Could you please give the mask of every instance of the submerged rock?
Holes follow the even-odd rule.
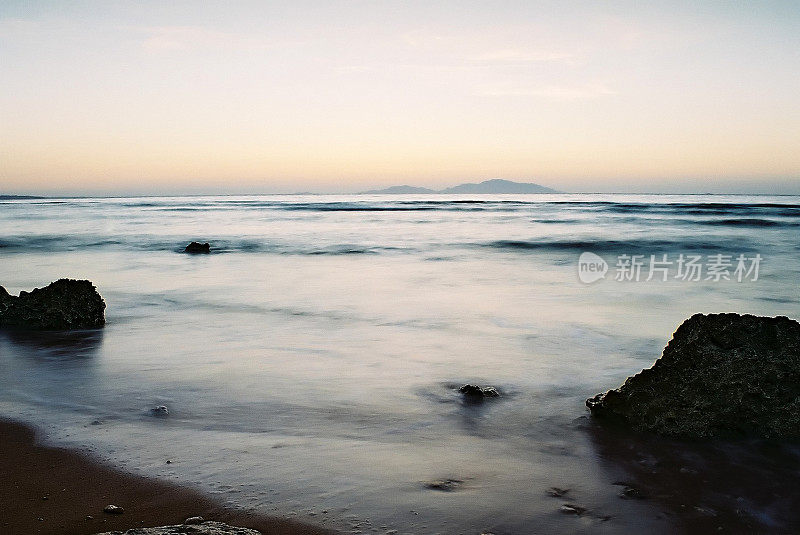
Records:
[[[586,405],[596,417],[621,422],[636,430],[687,438],[746,435],[774,438],[800,437],[800,323],[785,317],[770,318],[729,313],[692,316],[677,329],[662,355],[653,366],[628,379],[618,388],[588,399]]]
[[[162,405],[163,406],[158,406],[150,409],[150,413],[152,416],[159,417],[165,417],[169,415],[169,411],[167,407]]]
[[[44,288],[36,289],[30,292],[22,291],[18,297],[10,295],[4,288],[0,287],[0,326],[13,326],[41,330],[54,330],[96,328],[105,325],[104,313],[106,304],[91,282],[87,280],[60,279]]]
[[[550,487],[546,492],[547,495],[553,497],[563,497],[569,493],[570,489],[564,488],[554,487]]]
[[[644,499],[645,497],[641,491],[636,487],[626,482],[620,481],[612,483],[613,485],[622,487],[622,491],[620,492],[619,497],[625,499]]]
[[[105,506],[103,510],[105,513],[118,515],[124,513],[124,509],[121,507],[116,505],[110,504],[106,506]]]
[[[574,515],[578,516],[582,515],[587,512],[586,508],[573,504],[563,504],[559,509],[561,513],[570,515]]]
[[[201,243],[193,241],[185,247],[184,252],[192,254],[206,254],[210,253],[210,243]]]
[[[486,398],[495,398],[500,396],[499,392],[492,386],[482,387],[470,384],[465,384],[457,390],[463,395],[466,400],[473,402],[481,402]]]
[[[463,480],[453,479],[447,479],[443,480],[436,480],[425,483],[425,487],[432,490],[436,490],[446,492],[451,492],[459,489],[463,484]]]
[[[193,525],[189,528],[186,524],[159,527],[145,528],[136,528],[125,531],[116,531],[106,532],[98,535],[183,535],[190,533],[197,535],[261,535],[260,531],[244,528],[231,526],[220,522],[207,521],[200,524]]]

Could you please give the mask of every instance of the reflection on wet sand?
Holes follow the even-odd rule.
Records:
[[[102,345],[104,333],[103,329],[98,329],[63,331],[33,331],[21,329],[2,329],[0,333],[0,341],[5,341],[15,344],[16,354],[22,354],[30,358],[42,360],[71,360],[90,359],[95,357]]]
[[[724,440],[697,442],[676,440],[652,435],[642,435],[611,425],[587,420],[585,428],[601,459],[627,474],[626,478],[617,482],[621,498],[649,500],[663,508],[664,514],[680,525],[686,533],[705,534],[715,532],[791,532],[793,527],[800,525],[800,497],[797,492],[797,479],[800,474],[800,445],[762,440]]]

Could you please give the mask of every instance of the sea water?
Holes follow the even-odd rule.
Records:
[[[0,283],[13,294],[65,277],[92,280],[107,303],[105,329],[67,333],[0,332],[0,415],[38,424],[51,442],[84,449],[127,470],[199,487],[231,504],[353,532],[452,533],[602,532],[673,531],[677,520],[652,500],[622,500],[616,485],[622,469],[598,443],[584,405],[585,398],[614,387],[655,360],[679,323],[697,312],[733,312],[800,317],[800,196],[547,195],[482,196],[249,196],[36,199],[0,202]],[[464,403],[456,388],[465,383],[495,386],[503,395],[481,404]],[[577,259],[588,251],[607,264],[604,278],[582,283]],[[211,255],[188,255],[181,251],[192,240],[211,242]],[[691,256],[705,271],[688,279],[682,269]],[[456,480],[449,493],[429,486],[437,480]],[[587,509],[581,516],[563,513],[565,502]],[[547,496],[551,486],[570,490],[563,498]],[[151,407],[167,405],[168,417],[154,417]],[[650,272],[655,261],[667,270]]]

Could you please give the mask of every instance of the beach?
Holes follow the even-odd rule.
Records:
[[[91,513],[125,498],[108,495],[54,517],[42,509],[56,503],[54,490],[33,488],[26,521],[94,518],[96,532],[134,518],[155,526],[199,514],[216,519],[213,505],[345,532],[511,535],[539,527],[552,533],[667,533],[732,526],[786,526],[797,520],[791,511],[796,499],[782,478],[799,465],[794,448],[720,444],[699,448],[682,442],[623,440],[598,430],[584,402],[653,364],[679,324],[695,313],[729,311],[800,317],[792,284],[800,277],[796,257],[800,199],[791,196],[551,195],[504,196],[240,196],[5,200],[0,213],[0,282],[13,296],[65,277],[91,280],[106,303],[104,328],[35,332],[0,330],[0,415],[35,426],[49,445],[83,453],[131,477],[173,483],[200,493],[204,507],[153,508],[139,516],[133,503],[119,519]],[[718,254],[762,259],[759,270],[738,281],[733,264],[726,280],[678,278],[679,255],[702,257],[704,267]],[[626,256],[673,260],[666,277],[620,270],[617,263]],[[583,252],[593,252],[609,265],[604,280],[582,282],[577,261]],[[499,395],[475,405],[458,391],[466,383],[494,388]],[[210,254],[184,254],[190,241],[210,242]],[[733,485],[724,474],[744,473],[752,484]],[[648,497],[627,499],[625,482]],[[707,472],[715,475],[706,483],[692,474]],[[31,477],[46,483],[47,467]]]
[[[350,535],[628,535],[800,533],[800,105],[800,4],[796,2],[597,2],[187,1],[41,2],[0,0],[0,484],[0,535],[60,534],[123,535],[246,534],[340,533]]]
[[[179,485],[135,476],[102,464],[85,453],[42,445],[37,442],[34,430],[17,422],[2,420],[0,424],[0,497],[3,513],[0,519],[0,532],[10,534],[27,534],[80,535],[134,528],[181,524],[188,518],[196,516],[259,530],[263,535],[327,534],[324,529],[284,519],[269,517],[226,507],[196,491]],[[102,511],[109,503],[124,508],[123,514],[110,514]]]

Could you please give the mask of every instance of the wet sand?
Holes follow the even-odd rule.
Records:
[[[0,420],[0,534],[7,535],[48,534],[69,535],[82,535],[114,530],[177,524],[193,515],[259,530],[265,535],[325,534],[330,531],[284,519],[269,517],[227,508],[195,490],[125,473],[97,462],[87,455],[68,450],[43,446],[37,443],[34,430],[19,423]],[[122,515],[104,513],[103,508],[110,503],[125,508]]]
[[[614,425],[602,425],[592,421],[587,427],[601,459],[626,475],[615,484],[622,491],[621,498],[645,501],[659,507],[670,525],[672,532],[702,535],[713,533],[800,533],[800,495],[797,491],[797,478],[800,473],[800,446],[789,441],[779,442],[752,438],[688,441],[637,433]]]

